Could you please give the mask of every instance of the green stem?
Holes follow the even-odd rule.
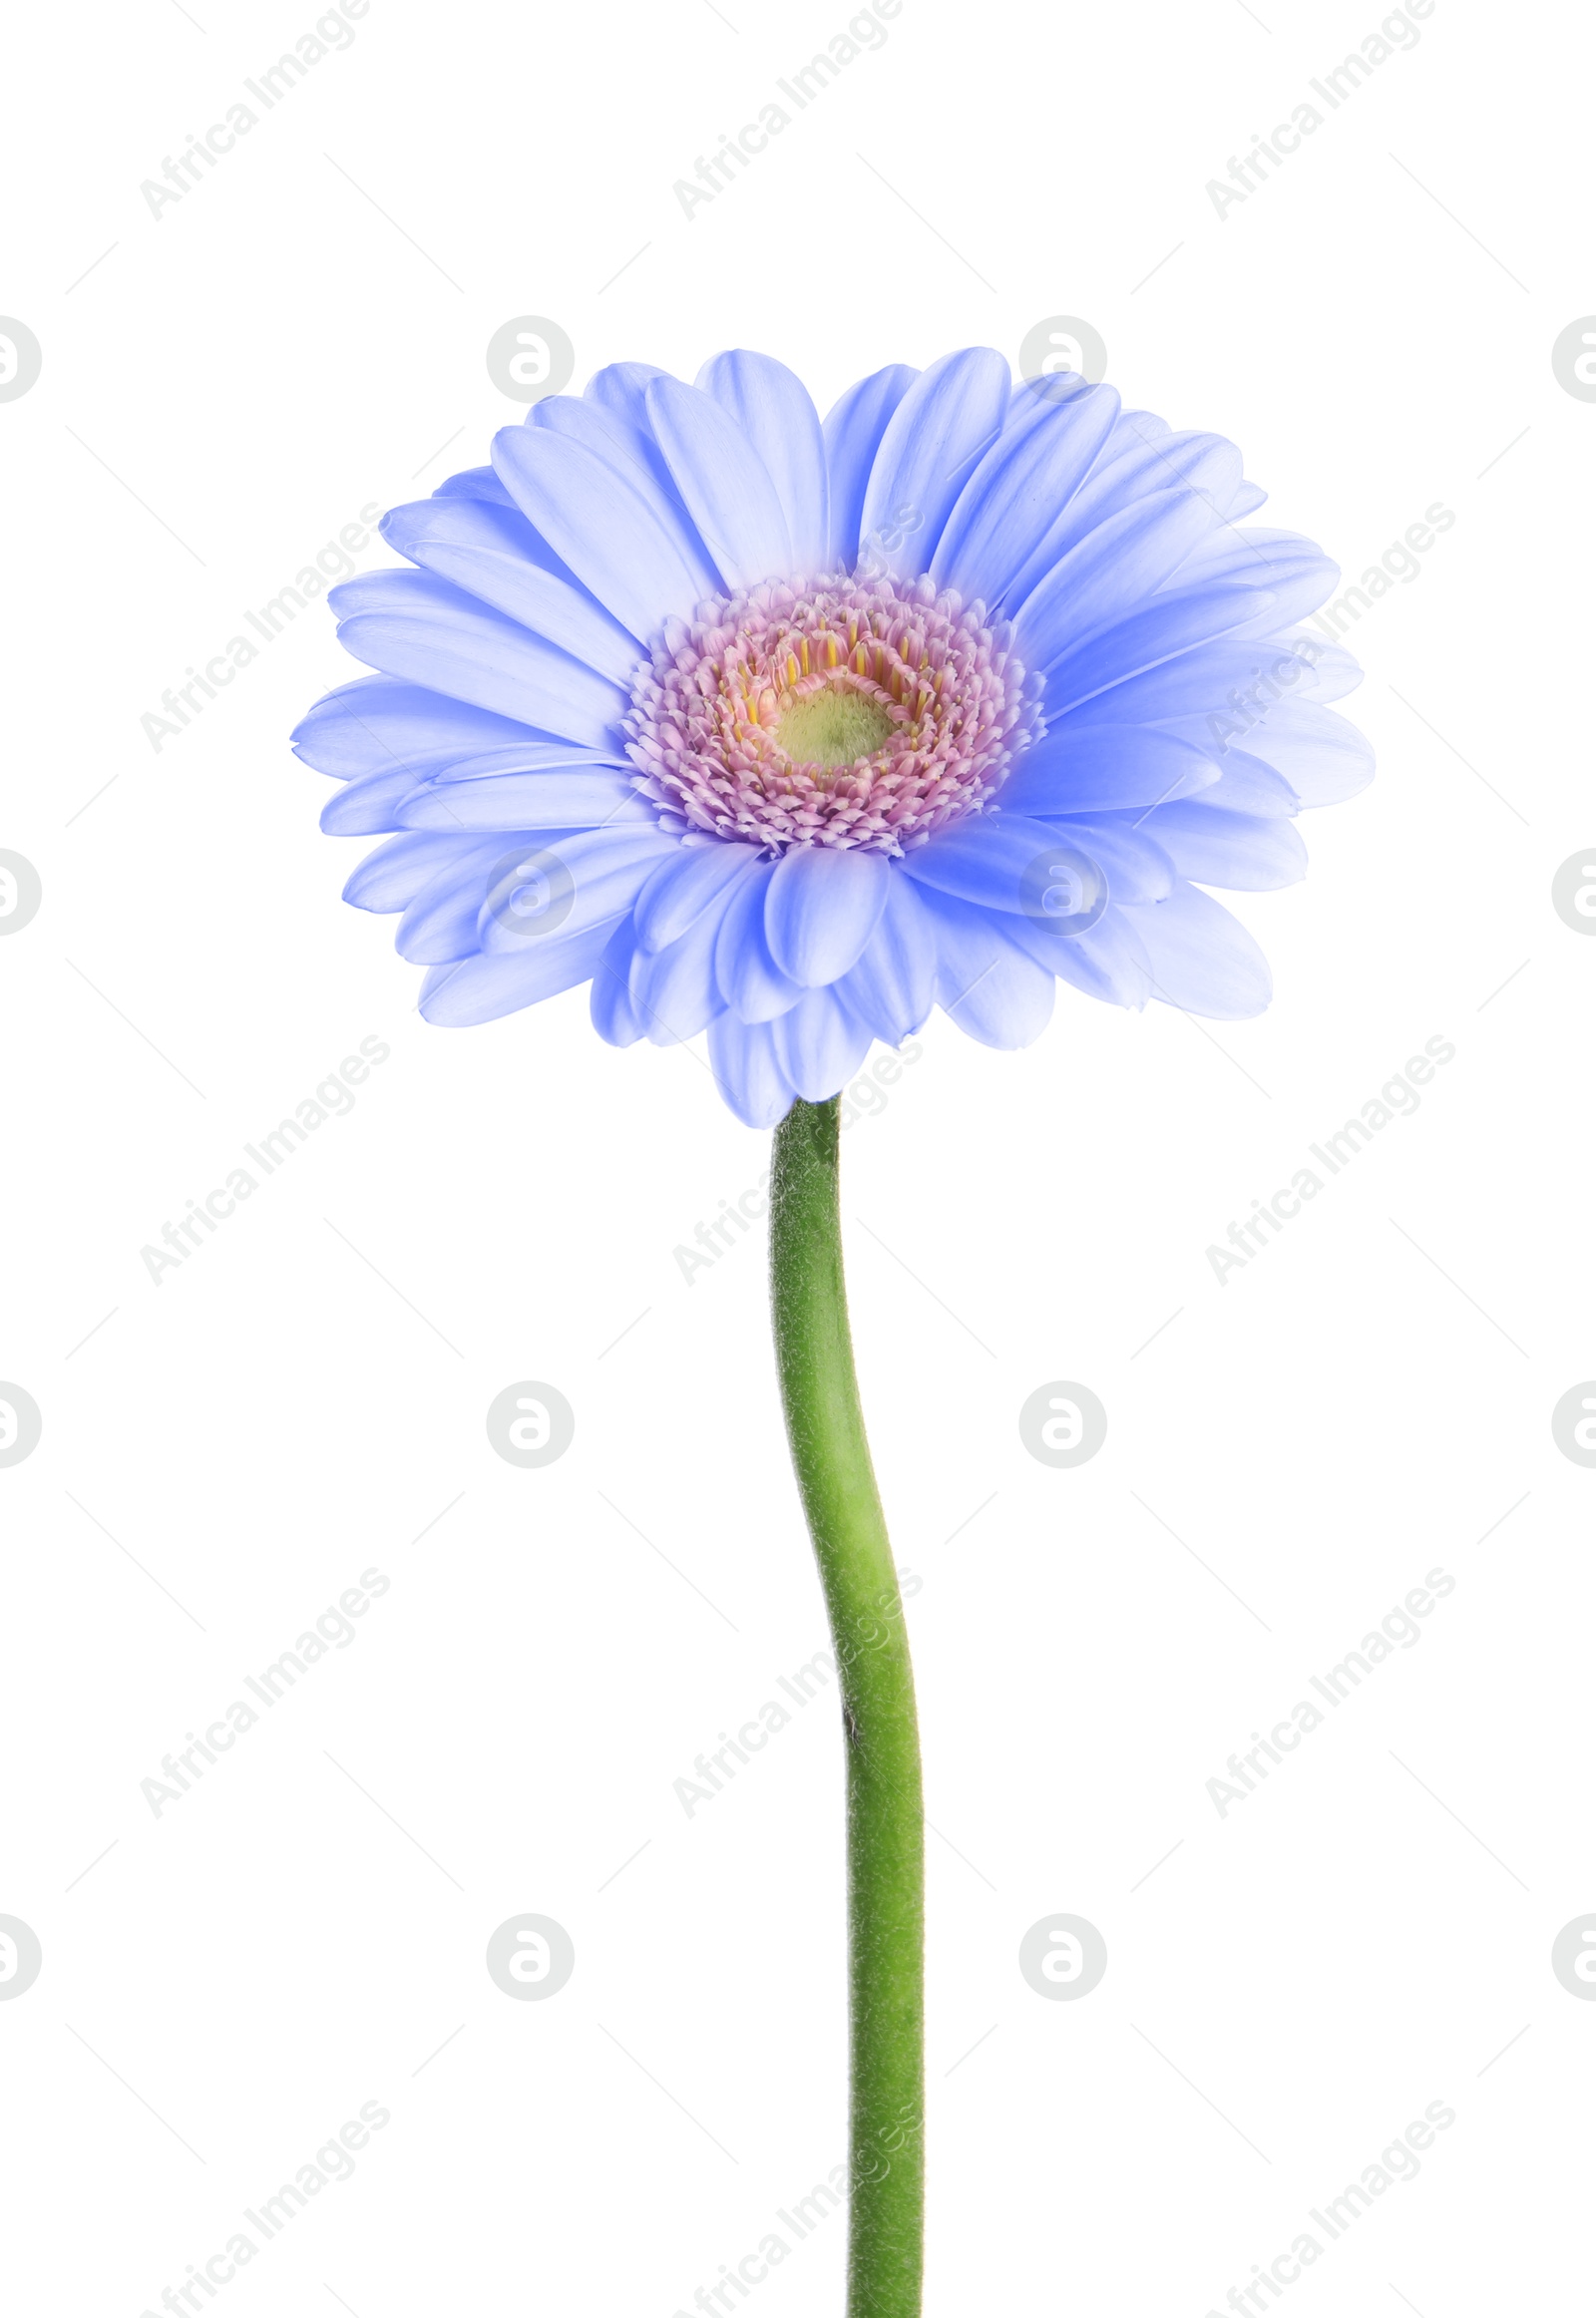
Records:
[[[792,1457],[819,1568],[838,1667],[846,1742],[851,2060],[849,2318],[920,2318],[923,2257],[924,2155],[924,1837],[920,1753],[912,1671],[902,1603],[860,1407],[846,1305],[839,1213],[839,1101],[798,1102],[774,1133],[771,1203],[772,1312],[780,1384]]]

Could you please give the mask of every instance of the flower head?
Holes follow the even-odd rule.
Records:
[[[1359,680],[1345,649],[1298,624],[1334,590],[1336,567],[1296,535],[1242,526],[1263,499],[1221,437],[1179,432],[1067,373],[1014,388],[1001,356],[979,348],[865,378],[821,422],[800,380],[767,356],[717,355],[691,388],[646,365],[616,364],[498,435],[491,461],[384,519],[382,536],[416,569],[370,574],[332,590],[341,641],[374,671],[324,697],[293,735],[299,756],[344,783],[322,817],[332,833],[394,832],[348,881],[348,901],[401,916],[398,949],[427,967],[420,1006],[435,1023],[479,1023],[591,980],[594,1023],[610,1043],[673,1043],[705,1031],[722,1093],[750,1125],[836,1093],[877,1038],[896,1045],[937,1006],[995,1047],[1028,1044],[1049,1018],[1057,980],[1129,1007],[1155,997],[1201,1015],[1236,1019],[1268,1004],[1269,970],[1252,938],[1202,888],[1272,889],[1304,874],[1299,808],[1341,801],[1371,777],[1367,746],[1326,704]]]

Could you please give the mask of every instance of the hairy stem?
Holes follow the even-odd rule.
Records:
[[[839,1213],[839,1102],[798,1102],[775,1130],[771,1203],[771,1273],[773,1324],[782,1397],[793,1462],[821,1577],[838,1668],[846,1744],[851,2078],[849,2318],[920,2318],[923,2257],[924,2155],[924,1838],[920,1752],[912,1671],[902,1604],[859,1401],[846,1302]]]

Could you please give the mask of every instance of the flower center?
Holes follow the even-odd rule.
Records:
[[[779,718],[774,733],[776,745],[793,761],[829,767],[853,763],[880,748],[893,734],[893,719],[885,706],[861,693],[830,683],[820,691],[796,698]]]
[[[684,835],[691,829],[780,851],[804,843],[901,854],[950,821],[983,809],[1038,728],[1034,685],[1009,648],[1010,630],[930,581],[830,577],[761,586],[701,605],[692,624],[672,619],[633,691],[625,725],[639,790],[660,808],[662,827]]]

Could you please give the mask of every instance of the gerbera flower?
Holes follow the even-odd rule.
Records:
[[[401,917],[396,946],[426,967],[420,1010],[440,1025],[479,1023],[591,980],[594,1024],[611,1044],[707,1037],[724,1097],[751,1126],[837,1093],[877,1038],[896,1045],[940,1005],[969,1034],[998,1048],[1028,1044],[1049,1020],[1056,982],[1128,1007],[1156,998],[1213,1019],[1253,1015],[1269,1002],[1269,969],[1250,934],[1203,889],[1274,889],[1304,874],[1297,811],[1351,796],[1373,770],[1365,742],[1326,704],[1359,680],[1346,650],[1297,625],[1335,589],[1337,568],[1299,536],[1242,526],[1263,500],[1228,441],[1122,409],[1113,390],[1065,375],[1014,387],[1000,354],[977,348],[864,378],[821,420],[798,377],[767,356],[723,352],[688,386],[649,365],[615,364],[496,436],[491,461],[385,517],[382,536],[417,569],[369,574],[331,591],[342,643],[374,671],[324,697],[293,735],[299,756],[344,783],[322,817],[330,833],[396,832],[355,870],[345,898]]]

